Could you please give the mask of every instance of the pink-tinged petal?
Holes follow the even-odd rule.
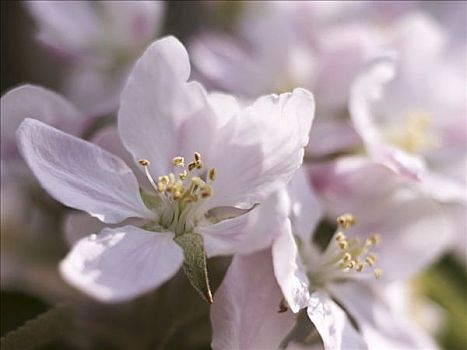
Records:
[[[424,160],[418,156],[410,154],[397,148],[387,145],[374,145],[371,149],[371,154],[374,159],[388,167],[395,172],[409,179],[416,180],[420,179],[426,171],[426,166]]]
[[[107,24],[108,32],[106,39],[112,44],[121,49],[129,52],[133,52],[141,48],[156,35],[162,23],[162,17],[164,13],[165,4],[161,1],[104,1],[99,4],[105,15],[102,20],[102,25]]]
[[[234,208],[220,208],[214,209],[210,212],[221,213],[217,218],[237,216],[232,219],[227,219],[213,225],[198,228],[197,232],[203,235],[206,250],[208,257],[219,255],[242,254],[249,254],[266,248],[271,246],[274,239],[284,232],[290,229],[290,223],[288,218],[289,212],[289,201],[286,190],[276,192],[266,200],[250,211],[245,213],[246,210]],[[221,211],[226,212],[223,216]]]
[[[213,349],[277,349],[282,341],[292,328],[295,322],[295,316],[289,311],[282,313],[278,312],[282,298],[282,293],[275,279],[272,267],[272,261],[270,249],[250,255],[239,255],[235,256],[227,272],[221,285],[214,296],[214,302],[211,308],[211,319],[213,330],[213,336],[212,345]]]
[[[316,195],[313,190],[306,170],[302,166],[295,174],[290,183],[288,188],[290,199],[291,211],[290,216],[294,233],[295,235],[299,237],[304,244],[311,244],[311,237],[323,215],[323,211],[320,203]]]
[[[349,235],[358,235],[364,238],[376,233],[380,234],[382,238],[381,243],[373,249],[378,256],[377,266],[383,269],[383,280],[406,279],[430,264],[444,252],[453,241],[453,231],[450,227],[443,207],[429,196],[418,183],[410,181],[382,165],[368,159],[356,157],[347,157],[337,161],[313,167],[311,172],[314,188],[320,198],[328,218],[332,220],[344,213],[351,213],[357,218],[357,225],[349,230]]]
[[[64,81],[64,87],[65,93],[74,104],[91,117],[91,122],[102,116],[116,113],[119,103],[120,94],[127,77],[128,71],[128,67],[123,67],[114,70],[111,74],[107,71],[93,65],[79,64],[81,65],[75,65],[68,71]]]
[[[289,226],[289,230],[280,235],[274,242],[272,248],[273,263],[275,276],[285,298],[292,311],[296,313],[301,309],[308,305],[309,293],[309,282],[298,252],[299,251]]]
[[[395,63],[393,58],[385,57],[372,62],[356,79],[351,88],[349,102],[349,109],[353,123],[355,128],[371,151],[371,147],[383,143],[382,137],[376,123],[374,112],[374,105],[382,96],[384,86],[394,78],[395,74]]]
[[[349,349],[369,349],[361,334],[354,328],[344,310],[325,293],[321,291],[315,291],[310,297],[307,312],[308,316],[318,331],[320,335],[326,350]]]
[[[39,120],[73,134],[79,132],[79,125],[80,119],[85,118],[72,105],[61,96],[51,91],[38,86],[30,85],[24,85],[7,92],[1,99],[1,152],[2,160],[9,159],[18,156],[15,137],[15,132],[21,123],[26,118],[33,118]]]
[[[240,94],[243,96],[254,97],[267,91],[273,84],[273,78],[271,74],[265,74],[264,67],[261,63],[265,61],[260,59],[255,52],[241,42],[229,36],[223,35],[216,33],[204,33],[192,41],[189,49],[192,60],[194,66],[208,83],[214,88]]]
[[[62,2],[58,1],[27,1],[25,4],[29,12],[35,20],[39,28],[39,33],[38,37],[40,41],[44,42],[49,46],[62,50],[68,51],[72,54],[79,54],[84,48],[89,47],[95,38],[99,37],[99,22],[96,11],[94,11],[92,4],[81,1]]]
[[[118,122],[120,134],[124,145],[136,160],[144,158],[151,162],[150,168],[152,173],[156,176],[164,175],[173,170],[171,161],[174,156],[182,156],[188,159],[192,158],[194,152],[200,152],[205,157],[212,147],[212,126],[216,123],[216,119],[211,110],[207,101],[207,95],[202,87],[196,83],[186,83],[190,73],[190,68],[188,55],[182,44],[175,37],[167,37],[153,43],[137,62],[122,93]],[[194,142],[193,148],[189,146]]]
[[[299,167],[303,161],[304,148],[308,141],[308,135],[314,116],[314,100],[312,94],[303,89],[296,89],[291,93],[265,96],[258,99],[254,104],[243,111],[232,121],[232,125],[227,125],[217,138],[214,145],[217,153],[212,156],[218,174],[216,180],[212,185],[215,194],[209,202],[210,207],[230,205],[247,208],[267,198],[270,194],[279,189],[289,182],[293,174]]]
[[[331,154],[354,149],[361,145],[361,139],[355,130],[354,127],[347,122],[327,120],[322,122],[318,117],[311,130],[309,144],[307,145],[306,152],[313,157],[323,157]]]
[[[371,289],[370,286],[356,282],[350,282],[348,283],[336,284],[331,287],[331,290],[336,299],[343,305],[356,322],[369,348],[400,349],[437,349],[438,347],[430,337],[417,327],[414,322],[409,319],[407,314],[397,309],[397,305],[391,305],[391,300],[385,299],[383,294],[378,293],[376,289]]]
[[[60,271],[65,280],[88,295],[101,301],[111,303],[127,301],[156,288],[176,274],[183,262],[183,251],[173,240],[173,234],[169,232],[161,233],[146,231],[133,226],[126,226],[115,229],[104,229],[99,235],[92,235],[79,241],[60,264]]]
[[[19,147],[25,160],[43,187],[57,200],[68,206],[85,211],[106,223],[117,223],[129,217],[151,218],[155,215],[146,208],[140,196],[138,184],[134,175],[129,167],[120,159],[95,145],[64,133],[41,122],[31,119],[26,119],[18,129],[17,134]]]

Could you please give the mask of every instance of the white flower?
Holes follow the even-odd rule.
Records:
[[[313,185],[319,196],[313,193],[304,172],[297,172],[289,187],[289,224],[277,230],[272,252],[273,272],[268,265],[267,252],[235,257],[232,266],[215,296],[211,317],[213,321],[213,348],[222,348],[222,344],[259,344],[268,340],[270,349],[293,340],[293,332],[286,337],[290,328],[290,312],[276,314],[272,310],[285,310],[286,304],[294,314],[305,308],[307,316],[317,330],[326,349],[343,349],[436,347],[395,304],[384,298],[384,289],[395,281],[404,281],[434,260],[444,249],[451,239],[445,229],[445,218],[437,205],[428,199],[419,191],[408,186],[401,177],[384,166],[363,158],[349,158],[312,167],[311,174]],[[357,215],[340,215],[336,229],[328,244],[313,233],[322,215],[333,217],[352,210]],[[250,334],[246,331],[259,321],[253,316],[257,313],[269,315],[262,320],[262,327],[275,336],[265,339],[261,333]],[[248,299],[249,295],[261,295],[257,306]],[[255,279],[250,274],[254,269],[262,269],[254,273],[262,277]],[[262,293],[262,283],[268,286],[269,294]],[[236,290],[226,288],[237,281]],[[282,196],[271,199],[287,201],[287,197]],[[430,232],[436,232],[438,236],[428,239]],[[278,286],[274,284],[272,274],[276,278]],[[285,300],[281,302],[281,294]]]
[[[254,205],[262,202],[268,195],[287,182],[301,163],[314,113],[314,103],[311,93],[298,88],[291,93],[261,97],[251,106],[241,109],[233,97],[216,94],[208,95],[199,83],[187,82],[190,72],[188,55],[179,41],[171,36],[153,43],[136,64],[122,93],[118,124],[122,142],[145,173],[152,187],[152,193],[143,193],[143,200],[135,175],[122,160],[94,145],[66,134],[38,121],[28,119],[22,123],[17,133],[22,154],[44,188],[55,198],[68,206],[83,210],[109,224],[118,223],[130,217],[141,218],[141,224],[103,230],[79,241],[61,264],[61,271],[65,279],[85,292],[103,301],[113,302],[127,300],[156,287],[174,275],[183,263],[183,250],[177,243],[189,234],[202,236],[207,256],[235,253],[247,248],[249,216],[255,212]]]

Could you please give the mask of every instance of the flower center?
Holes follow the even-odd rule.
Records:
[[[145,173],[160,202],[161,202],[159,224],[163,227],[173,232],[177,235],[192,231],[198,220],[196,212],[203,202],[213,194],[213,190],[209,183],[214,181],[216,177],[216,169],[212,168],[208,171],[204,171],[205,167],[200,154],[197,152],[194,153],[194,160],[185,167],[185,161],[183,157],[177,156],[172,159],[172,164],[181,170],[177,174],[171,173],[160,176],[155,180],[150,173],[149,168],[150,162],[145,159],[140,159],[139,162],[144,168]],[[195,177],[195,172],[199,175]]]
[[[345,233],[352,226],[356,224],[356,219],[351,214],[346,214],[337,218],[338,227],[326,249],[315,263],[309,265],[309,272],[310,280],[316,285],[322,285],[332,280],[345,279],[353,277],[357,277],[356,274],[364,273],[370,268],[373,272],[374,276],[378,279],[382,276],[382,270],[378,268],[374,268],[377,260],[377,255],[371,252],[373,247],[379,243],[381,239],[379,234],[375,234],[365,239],[357,237],[347,237]]]
[[[435,135],[431,132],[432,122],[432,118],[425,113],[414,112],[407,115],[404,124],[396,129],[390,130],[387,134],[387,138],[390,142],[399,146],[406,151],[413,154],[419,154],[436,147],[439,143]]]

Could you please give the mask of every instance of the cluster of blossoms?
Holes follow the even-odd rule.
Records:
[[[404,290],[411,278],[446,252],[465,242],[466,96],[462,60],[466,42],[456,37],[459,28],[442,23],[454,22],[456,7],[449,13],[434,9],[436,20],[417,4],[353,2],[246,2],[238,20],[235,37],[217,33],[202,33],[186,47],[173,36],[163,37],[143,49],[158,28],[163,9],[159,2],[28,2],[28,8],[40,27],[39,40],[49,49],[71,61],[72,70],[69,96],[78,107],[52,91],[29,85],[13,89],[2,97],[2,196],[26,202],[23,186],[37,181],[55,201],[82,212],[69,212],[65,219],[65,234],[71,249],[59,265],[61,276],[75,288],[103,303],[126,302],[154,290],[173,277],[182,268],[193,287],[211,304],[212,344],[213,349],[317,349],[437,348],[436,344],[399,304],[395,295]],[[206,259],[217,256],[234,256],[220,286],[212,294]],[[89,126],[99,117],[118,109],[117,122],[89,135]],[[217,92],[208,92],[202,84],[191,80],[189,52],[199,80]],[[31,233],[42,224],[30,223]]]

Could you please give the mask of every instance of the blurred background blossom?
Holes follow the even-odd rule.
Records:
[[[209,90],[233,93],[245,106],[260,95],[303,87],[313,92],[316,102],[316,118],[310,134],[298,191],[295,179],[289,187],[290,217],[298,236],[311,238],[317,247],[326,247],[334,232],[335,217],[351,210],[359,221],[353,232],[367,237],[376,228],[383,236],[379,262],[383,268],[383,281],[377,292],[387,309],[376,303],[366,305],[409,326],[414,342],[398,333],[401,323],[385,330],[389,337],[378,337],[381,330],[353,310],[348,296],[356,292],[358,301],[366,287],[342,288],[339,306],[350,311],[368,343],[385,344],[386,348],[437,346],[447,349],[467,349],[467,221],[466,217],[467,101],[466,79],[467,3],[450,1],[103,1],[14,1],[1,3],[1,336],[63,301],[72,301],[73,324],[40,349],[205,349],[229,347],[257,347],[322,348],[322,342],[308,319],[300,313],[296,324],[276,320],[277,313],[266,314],[268,331],[281,330],[269,342],[232,343],[224,331],[236,326],[236,320],[223,324],[232,314],[216,305],[211,309],[201,301],[181,272],[155,292],[121,305],[104,305],[89,299],[66,284],[58,273],[58,264],[78,239],[103,227],[100,222],[86,214],[66,208],[51,198],[40,186],[16,150],[15,131],[25,117],[36,118],[69,133],[86,139],[134,164],[119,140],[115,124],[121,91],[134,64],[151,42],[169,33],[178,37],[187,48],[193,68],[192,78],[203,83]],[[215,258],[208,261],[212,287],[227,304],[234,297],[227,288],[242,285],[241,293],[258,292],[254,282],[240,272],[254,266],[265,271],[261,276],[275,301],[282,292],[291,307],[285,287],[271,276],[271,252],[265,251],[244,257],[226,258]],[[235,312],[242,316],[259,305],[246,303]],[[315,323],[326,345],[328,341]]]

